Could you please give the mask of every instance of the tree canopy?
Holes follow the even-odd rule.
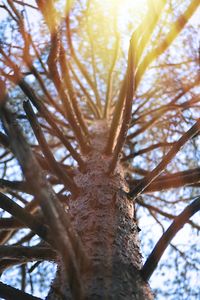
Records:
[[[101,1],[97,0],[71,1],[38,0],[32,1],[6,0],[0,6],[0,115],[1,119],[0,132],[0,185],[1,189],[0,198],[1,217],[0,222],[0,269],[4,283],[21,288],[21,292],[0,282],[0,295],[6,299],[29,299],[25,292],[43,297],[48,291],[58,253],[70,257],[70,266],[76,276],[78,286],[80,278],[77,269],[77,257],[85,257],[84,247],[70,219],[69,203],[72,197],[78,197],[80,190],[75,178],[77,170],[83,173],[90,158],[92,168],[96,169],[91,158],[92,137],[99,127],[105,128],[107,141],[105,147],[99,143],[104,158],[108,160],[107,174],[112,178],[118,163],[122,164],[125,173],[126,185],[122,191],[134,203],[136,219],[141,230],[140,235],[145,263],[141,271],[143,278],[148,281],[156,268],[155,275],[151,282],[157,299],[196,299],[200,292],[197,282],[199,271],[198,236],[200,227],[197,214],[193,216],[200,208],[199,188],[200,184],[200,148],[199,63],[200,58],[198,37],[199,19],[199,0]],[[160,258],[167,247],[165,258]],[[172,240],[180,229],[180,234]]]

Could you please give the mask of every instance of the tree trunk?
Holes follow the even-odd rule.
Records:
[[[74,227],[80,235],[82,241],[89,259],[90,264],[88,268],[82,272],[82,280],[84,288],[84,295],[83,299],[92,300],[101,299],[136,300],[148,300],[153,299],[149,286],[142,279],[139,271],[141,268],[141,257],[137,223],[134,217],[134,209],[132,201],[126,197],[126,192],[128,189],[124,177],[124,171],[122,166],[118,163],[113,175],[107,175],[108,168],[111,158],[103,154],[107,138],[107,125],[102,121],[98,121],[92,129],[92,134],[91,143],[93,150],[84,158],[86,165],[84,172],[77,171],[75,178],[76,183],[80,190],[79,196],[75,199],[71,199],[69,206],[69,210]],[[72,299],[71,293],[67,283],[62,281],[62,268],[60,264],[58,268],[57,276],[53,283],[49,294],[46,299],[51,300]]]

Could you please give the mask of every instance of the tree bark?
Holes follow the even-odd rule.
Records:
[[[129,300],[149,300],[154,298],[147,283],[144,282],[140,275],[140,271],[142,264],[137,222],[134,218],[134,207],[132,201],[125,195],[128,190],[124,177],[124,168],[118,163],[114,173],[111,175],[107,175],[111,157],[104,154],[104,149],[106,144],[108,131],[107,124],[103,121],[97,121],[91,130],[92,131],[91,140],[92,151],[85,157],[86,167],[83,173],[78,170],[74,178],[80,190],[79,196],[69,201],[69,211],[73,225],[81,237],[86,252],[89,260],[89,264],[87,268],[82,270],[82,280],[84,288],[84,292],[83,299],[92,300],[108,299]],[[72,299],[70,289],[67,283],[62,280],[62,262],[58,267],[57,275],[51,287],[49,294],[46,299],[51,300]]]

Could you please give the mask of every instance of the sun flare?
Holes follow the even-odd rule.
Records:
[[[127,26],[132,26],[133,29],[137,27],[144,15],[145,15],[147,7],[147,0],[103,0],[98,3],[104,8],[104,9],[109,11],[112,14],[116,16],[117,20],[118,27],[118,31],[122,31],[123,32]]]

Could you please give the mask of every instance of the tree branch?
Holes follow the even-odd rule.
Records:
[[[32,194],[30,186],[28,186],[28,184],[24,181],[11,181],[3,179],[0,179],[0,189],[4,189],[10,191],[10,190],[14,190],[29,194]]]
[[[177,188],[185,186],[199,186],[200,182],[200,168],[195,168],[197,169],[192,169],[180,172],[173,173],[160,176],[151,183],[148,187],[144,189],[142,193],[147,193],[151,192],[160,191],[173,188]],[[129,181],[129,185],[133,186],[137,186],[138,184],[142,182],[143,179],[139,180],[133,180]],[[144,174],[141,171],[140,175],[144,175],[148,175],[144,172]],[[137,170],[134,171],[137,172]]]
[[[172,43],[180,32],[184,27],[190,18],[194,13],[198,7],[199,5],[199,0],[193,0],[182,15],[180,15],[171,28],[170,32],[167,35],[164,40],[159,46],[148,53],[144,58],[139,66],[137,71],[136,74],[136,89],[145,71],[152,61],[154,60],[164,52]]]
[[[55,159],[50,149],[42,131],[39,123],[29,102],[25,101],[23,104],[23,106],[29,121],[41,148],[45,157],[46,157],[50,167],[55,174],[61,179],[68,189],[69,188],[72,193],[76,194],[78,190],[77,186],[75,184],[72,180],[67,173],[67,170],[63,171],[59,164]]]
[[[184,133],[181,137],[172,147],[162,160],[153,171],[151,171],[149,175],[148,175],[134,188],[129,192],[129,196],[134,198],[134,199],[148,187],[161,173],[164,169],[179,151],[183,145],[200,131],[200,119],[198,119],[198,120],[188,131]]]
[[[0,218],[0,230],[4,230],[17,229],[27,227],[27,225],[26,225],[21,222],[20,222],[13,218]]]
[[[131,39],[129,49],[128,60],[127,73],[126,80],[127,78],[126,91],[126,98],[124,106],[124,109],[122,117],[122,123],[117,139],[115,147],[113,154],[113,156],[109,169],[109,173],[113,172],[115,168],[116,164],[118,160],[118,157],[125,142],[130,122],[131,116],[132,102],[134,94],[135,88],[135,77],[134,79],[135,73],[135,68],[134,64],[135,50],[136,52],[135,46],[133,43],[134,39]]]
[[[178,188],[183,186],[190,185],[194,186],[196,184],[198,185],[200,182],[200,168],[195,168],[197,169],[193,169],[185,171],[170,174],[164,175],[159,177],[147,187],[144,191],[146,193],[150,192],[159,191],[172,188]]]
[[[48,60],[48,64],[51,76],[52,79],[60,97],[62,101],[67,118],[71,128],[76,136],[80,146],[83,152],[87,152],[88,150],[88,146],[86,138],[84,135],[84,133],[80,128],[75,117],[73,106],[73,105],[64,89],[63,83],[60,77],[56,63],[59,58],[60,54],[60,46],[61,48],[60,41],[60,36],[58,30],[59,29],[55,27],[53,32],[51,32],[51,46],[49,55]]]
[[[94,92],[97,106],[101,114],[102,106],[99,94],[97,89],[91,79],[91,78],[83,64],[80,61],[75,51],[73,46],[71,33],[70,26],[70,20],[69,9],[70,1],[67,1],[66,4],[66,9],[67,13],[66,18],[66,35],[70,50],[73,58],[80,71],[86,80],[87,82]]]
[[[111,104],[112,91],[113,77],[113,73],[117,60],[119,52],[120,46],[120,36],[118,31],[117,30],[117,24],[116,15],[115,18],[114,22],[115,40],[116,38],[115,42],[113,58],[109,69],[107,83],[106,97],[105,101],[104,112],[104,118],[108,118]]]
[[[21,258],[24,262],[24,258],[28,263],[28,261],[43,260],[49,260],[54,261],[56,258],[56,252],[51,249],[46,247],[36,246],[31,247],[19,246],[14,246],[11,245],[7,246],[0,246],[0,253],[1,259],[15,259],[20,260]]]
[[[34,180],[33,192],[40,204],[45,217],[51,230],[51,235],[54,239],[54,245],[60,254],[63,261],[66,272],[66,280],[69,278],[71,288],[76,299],[80,299],[83,292],[82,282],[80,275],[80,267],[87,262],[83,247],[77,234],[72,227],[68,216],[63,209],[55,193],[41,171],[39,166],[27,142],[21,132],[19,127],[14,118],[6,107],[1,107],[1,113],[4,127],[7,134],[11,141],[11,145],[22,168],[24,175],[29,183]]]
[[[131,159],[135,157],[149,152],[155,149],[162,147],[168,147],[174,144],[175,143],[161,142],[159,143],[158,143],[151,145],[150,146],[139,150],[135,152],[133,152],[126,156],[122,158],[122,161],[125,161]]]
[[[5,195],[1,193],[0,194],[0,207],[11,214],[14,217],[21,222],[27,226],[37,234],[43,239],[47,241],[48,243],[52,244],[52,240],[50,239],[48,231],[48,227],[39,221],[32,215],[26,211],[16,203],[9,198]]]
[[[143,201],[142,201],[138,198],[140,198],[139,196],[136,200],[137,203],[142,206],[148,209],[149,211],[153,211],[159,214],[160,215],[165,217],[169,219],[175,219],[176,217],[175,215],[168,213],[157,207],[146,203]],[[198,230],[200,230],[200,226],[189,220],[188,221],[187,223],[189,224],[194,228]]]
[[[60,51],[59,60],[61,68],[62,76],[66,87],[68,91],[70,100],[73,107],[74,112],[78,121],[80,127],[79,130],[81,130],[84,132],[85,136],[85,139],[89,134],[88,129],[83,116],[81,109],[78,104],[76,96],[72,82],[70,77],[68,64],[66,59],[65,50],[62,44],[62,42],[60,46]]]
[[[198,197],[189,205],[184,209],[182,213],[177,216],[167,230],[162,236],[158,242],[149,256],[143,267],[141,271],[141,275],[144,280],[147,281],[149,280],[155,270],[160,259],[165,250],[171,241],[177,233],[192,216],[200,210],[200,197]]]
[[[41,298],[35,297],[28,294],[12,287],[8,285],[4,284],[1,281],[0,284],[0,296],[4,298],[3,299],[9,300],[13,299],[18,300],[42,300]]]

